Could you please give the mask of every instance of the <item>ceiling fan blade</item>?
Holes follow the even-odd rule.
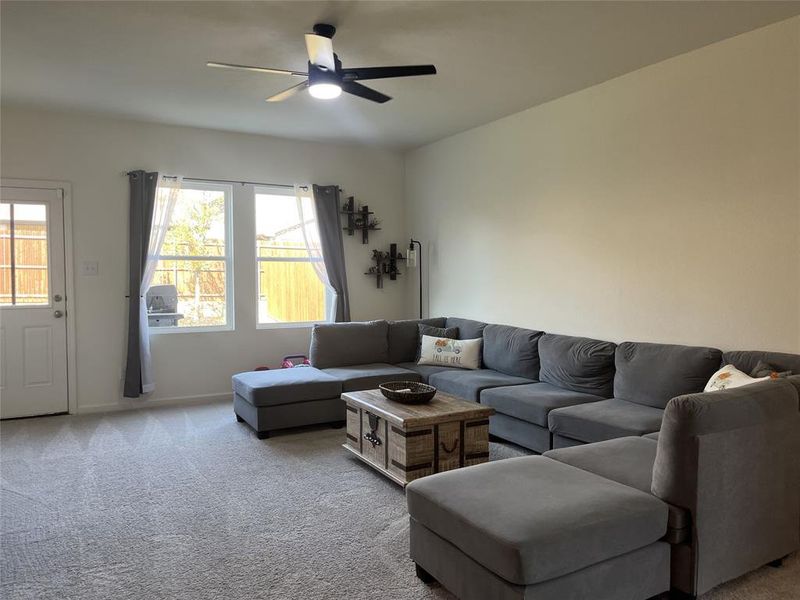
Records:
[[[279,102],[287,99],[299,92],[307,88],[308,84],[308,79],[302,82],[293,86],[266,99],[267,102]]]
[[[369,100],[379,103],[383,103],[388,102],[392,98],[371,88],[362,85],[353,81],[344,81],[342,84],[343,91],[360,97]]]
[[[205,66],[216,68],[232,69],[274,74],[283,74],[287,75],[307,77],[307,73],[303,72],[271,68],[254,66],[215,62],[207,62]]]
[[[336,69],[331,39],[317,34],[306,34],[305,37],[309,60],[313,65],[323,67],[330,71],[335,71]]]
[[[342,73],[345,80],[364,80],[415,76],[428,75],[432,75],[437,73],[435,65],[410,65],[408,66],[365,67],[361,68],[348,68],[342,69]]]

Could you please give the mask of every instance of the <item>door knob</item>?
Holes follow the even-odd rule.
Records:
[[[54,311],[54,317],[56,318],[60,318],[63,316],[63,312],[61,310],[58,310]]]

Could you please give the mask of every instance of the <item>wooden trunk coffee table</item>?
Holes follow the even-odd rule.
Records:
[[[435,473],[487,462],[489,457],[489,416],[494,414],[494,409],[438,392],[428,404],[408,405],[386,399],[379,389],[342,393],[347,409],[347,440],[343,447],[365,462],[397,483],[404,486],[414,480]]]

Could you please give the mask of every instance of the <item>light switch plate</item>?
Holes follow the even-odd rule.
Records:
[[[81,275],[86,276],[99,276],[99,265],[98,261],[83,261],[81,264]]]

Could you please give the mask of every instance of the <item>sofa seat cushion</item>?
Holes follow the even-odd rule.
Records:
[[[664,535],[667,521],[667,506],[652,495],[548,458],[538,456],[513,458],[446,472],[416,480],[405,488],[410,516],[495,574],[513,584],[528,585],[555,578],[651,544]]]
[[[650,494],[653,469],[658,444],[655,440],[642,437],[625,437],[584,445],[547,451],[545,456],[645,492]],[[688,510],[668,504],[668,535],[670,543],[678,543],[688,539],[690,515]]]
[[[481,391],[480,402],[495,409],[499,413],[514,417],[518,419],[544,427],[548,427],[548,415],[551,410],[585,403],[601,401],[602,397],[573,391],[557,387],[548,383],[538,382],[529,384],[491,388]]]
[[[311,367],[298,367],[296,368],[246,372],[233,375],[232,380],[234,392],[255,406],[272,406],[339,397],[342,391],[341,382],[336,378],[318,369]]]
[[[626,436],[638,436],[659,430],[664,410],[614,398],[597,402],[557,409],[550,412],[548,421],[550,432],[585,442],[594,442]]]
[[[444,372],[457,372],[464,373],[463,369],[456,367],[450,367],[438,365],[421,365],[414,362],[404,362],[396,365],[395,366],[413,371],[417,373],[421,376],[423,382],[428,383],[429,381],[429,377],[435,373]]]
[[[357,391],[376,388],[382,383],[392,381],[420,381],[421,377],[418,373],[397,366],[384,363],[373,363],[352,366],[327,368],[323,371],[342,383],[342,392]]]
[[[458,370],[434,373],[429,378],[429,383],[441,391],[471,401],[478,402],[482,391],[487,388],[506,386],[521,385],[533,383],[532,380],[497,372],[490,369],[466,370]]]

